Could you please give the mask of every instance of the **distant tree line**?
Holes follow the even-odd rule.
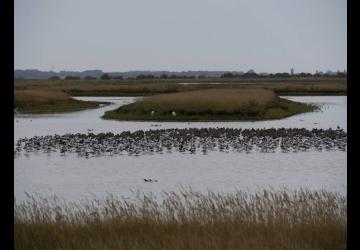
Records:
[[[79,76],[67,76],[66,75],[65,80],[81,80],[81,77]]]
[[[346,71],[342,72],[338,71],[339,72],[332,72],[328,71],[324,73],[322,72],[317,72],[313,74],[303,72],[294,74],[290,74],[286,72],[280,73],[257,73],[252,70],[250,70],[242,74],[230,72],[227,72],[221,75],[220,78],[278,78],[301,77],[347,77]],[[204,75],[192,76],[187,76],[172,74],[170,75],[166,74],[162,74],[158,76],[151,74],[140,74],[139,76],[126,78],[128,80],[136,80],[159,79],[192,79],[199,78],[197,79],[206,78],[218,78],[216,77],[212,77]],[[79,76],[68,75],[70,76],[65,76],[64,80],[98,80],[99,78],[92,76],[85,76],[83,79]],[[109,80],[113,79],[120,80],[124,80],[123,76],[119,75],[112,75],[107,73],[103,73],[100,78],[102,80]],[[52,80],[59,80],[62,79],[58,76],[52,76],[47,79]]]
[[[253,72],[247,72],[243,74],[236,74],[229,72],[225,73],[221,75],[221,78],[279,78],[300,77],[346,77],[347,73],[346,72],[328,73],[317,72],[313,74],[309,73],[301,72],[302,73],[290,74],[286,72],[282,73],[280,73],[258,74],[252,71]]]
[[[60,77],[58,76],[53,76],[48,78],[50,79],[48,80],[60,80]]]
[[[139,76],[126,78],[128,80],[136,80],[157,79],[187,79],[202,78],[206,78],[206,76],[202,75],[197,77],[195,76],[190,76],[174,75],[176,74],[171,75],[163,74],[157,77],[157,76],[150,74],[140,74]],[[105,73],[99,78],[102,80],[108,80],[113,79],[120,80],[124,80],[124,77],[120,75],[114,76]],[[79,76],[65,76],[64,80],[82,80],[82,78]],[[83,80],[97,80],[99,79],[97,77],[89,76],[84,76]],[[48,80],[60,80],[61,78],[57,76],[53,76],[48,78]]]
[[[70,75],[63,78],[66,80],[98,80],[98,78],[93,76],[86,76],[83,78],[82,78],[79,76],[74,76]],[[108,80],[112,79],[123,80],[123,77],[121,76],[112,76],[106,73],[105,73],[99,78],[102,80]],[[49,77],[48,80],[58,80],[62,79],[58,76],[51,76],[53,77]]]

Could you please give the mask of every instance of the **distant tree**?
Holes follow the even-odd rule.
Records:
[[[284,77],[290,77],[290,74],[285,72],[283,73],[276,73],[275,72],[274,77],[281,77],[279,78]]]
[[[58,76],[51,76],[53,77],[49,77],[48,80],[60,80],[60,77]]]
[[[106,73],[104,73],[103,75],[102,73],[101,80],[110,80],[110,76]]]
[[[86,80],[97,80],[97,78],[92,76],[87,76],[83,79]]]
[[[221,78],[233,78],[234,76],[234,74],[229,72],[223,74],[222,73]]]
[[[337,75],[339,77],[345,77],[348,75],[344,72],[337,72],[336,76]]]
[[[177,78],[178,78],[178,76],[174,74],[173,74],[169,77],[174,79]]]
[[[66,75],[65,80],[81,80],[81,77],[79,76],[67,76]]]
[[[246,73],[241,76],[245,77],[258,77],[260,76],[256,73],[255,72],[255,71],[251,69],[252,70],[247,71]]]
[[[165,79],[169,78],[168,77],[168,75],[166,74],[162,74],[161,73],[160,78]]]
[[[119,75],[120,76],[110,76],[111,79],[123,80],[123,76]]]
[[[302,72],[298,74],[298,76],[303,77],[309,77],[314,76],[310,73],[308,73]]]
[[[249,70],[245,73],[251,74],[255,74],[255,71],[252,69]]]
[[[336,75],[336,73],[329,70],[327,70],[324,75],[324,76],[329,77]]]
[[[150,75],[145,75],[141,74],[139,75],[135,78],[139,80],[140,79],[154,79],[155,77],[156,76],[149,74]]]

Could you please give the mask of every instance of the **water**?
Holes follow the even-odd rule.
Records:
[[[316,112],[301,114],[280,120],[235,122],[129,122],[123,122],[99,119],[105,111],[114,109],[122,105],[133,102],[136,98],[132,97],[78,97],[75,99],[86,100],[113,102],[113,104],[101,108],[63,114],[39,115],[28,115],[16,116],[14,119],[14,134],[15,140],[21,137],[28,137],[52,134],[81,133],[87,133],[89,129],[93,129],[93,133],[109,132],[120,133],[123,131],[130,131],[154,129],[161,128],[220,127],[247,128],[276,128],[283,127],[288,128],[292,127],[317,128],[336,128],[338,125],[346,130],[347,124],[347,96],[298,96],[285,98],[296,101],[321,104],[323,107],[322,112]]]
[[[255,190],[261,188],[296,188],[323,189],[342,193],[346,193],[346,172],[347,158],[346,152],[336,151],[325,151],[321,152],[273,153],[253,152],[249,154],[230,152],[210,152],[206,155],[198,154],[169,153],[148,155],[142,155],[138,157],[125,155],[97,157],[86,159],[72,155],[60,156],[59,152],[49,155],[41,153],[18,157],[14,159],[15,189],[15,195],[18,200],[26,198],[24,192],[44,194],[57,194],[69,200],[78,200],[93,194],[100,197],[108,193],[126,196],[132,196],[132,191],[151,192],[158,193],[162,191],[169,191],[191,186],[195,190],[204,192],[208,190],[226,192],[233,192],[237,190]],[[339,126],[346,130],[347,122],[347,98],[343,96],[329,96],[303,97],[285,97],[295,101],[322,104],[322,112],[306,113],[279,120],[250,122],[123,122],[100,119],[101,115],[106,111],[134,101],[134,97],[80,97],[76,99],[107,101],[114,102],[110,105],[97,109],[63,114],[15,116],[14,138],[31,137],[38,135],[76,133],[87,133],[89,129],[93,129],[92,133],[109,132],[120,133],[127,130],[132,131],[165,128],[208,127],[263,128],[276,127],[335,128]],[[143,182],[144,178],[155,179],[159,181],[152,183]]]

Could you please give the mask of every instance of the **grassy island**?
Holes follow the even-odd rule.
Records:
[[[14,90],[14,111],[17,113],[34,113],[38,114],[43,113],[52,113],[72,111],[76,111],[84,109],[95,108],[99,107],[100,104],[105,104],[105,103],[85,101],[76,100],[72,98],[68,94],[61,91],[37,90]]]
[[[295,102],[280,98],[271,90],[248,88],[240,89],[212,89],[157,95],[143,98],[134,103],[123,106],[115,110],[106,112],[103,117],[105,119],[128,120],[144,120],[167,121],[197,121],[220,120],[258,120],[277,119],[301,113],[315,110],[317,106]]]
[[[252,79],[201,78],[189,79],[161,79],[139,80],[14,80],[15,100],[15,108],[24,113],[47,113],[73,111],[89,108],[97,108],[99,103],[75,101],[71,96],[151,96],[175,93],[183,93],[193,91],[197,91],[214,90],[219,91],[226,89],[242,91],[248,89],[269,90],[280,96],[289,95],[347,95],[347,80],[342,78],[303,78],[286,78],[272,79],[268,78]],[[276,101],[282,108],[275,110],[275,113],[282,112],[279,114],[265,114],[247,117],[244,114],[231,117],[235,113],[227,114],[219,118],[210,113],[214,120],[222,119],[226,120],[253,119],[264,119],[279,118],[290,115],[303,112],[304,105],[294,105],[290,107],[290,103],[282,99]],[[115,113],[109,112],[104,116],[110,119],[150,120],[151,118],[133,114],[131,117],[125,117],[123,112],[121,116]],[[168,120],[170,119],[177,120],[170,117],[166,118],[154,115],[153,120]],[[181,120],[197,120],[193,114],[187,119],[183,113]],[[211,119],[202,115],[199,119]],[[286,106],[289,106],[288,111],[286,111]],[[180,120],[179,115],[176,119]]]

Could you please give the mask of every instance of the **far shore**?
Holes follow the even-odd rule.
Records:
[[[268,90],[272,91],[279,96],[342,96],[347,95],[347,86],[346,79],[312,79],[272,79],[268,82],[264,79],[258,80],[254,79],[250,79],[246,82],[233,80],[231,81],[222,79],[221,84],[213,84],[204,80],[198,79],[201,83],[187,84],[181,84],[182,79],[173,80],[159,80],[155,81],[137,80],[132,81],[124,80],[18,80],[14,80],[14,110],[21,113],[28,114],[56,113],[61,112],[69,112],[92,108],[98,108],[100,104],[107,104],[90,101],[81,101],[70,98],[73,96],[152,96],[164,94],[179,93],[184,93],[193,91],[210,90],[229,89],[242,91],[248,89]],[[199,121],[210,120],[239,120],[239,116],[234,116],[228,115],[225,117],[217,116],[211,113],[201,117],[188,117],[184,116],[170,119],[163,119],[160,117],[156,117],[158,121],[173,120],[195,120]],[[292,115],[299,112],[288,112],[281,115],[269,115],[262,117],[246,117],[242,115],[241,119],[249,120],[268,119],[276,119]],[[152,120],[150,119],[133,115],[130,117],[121,116],[121,120]],[[106,113],[103,118],[110,119],[119,119],[119,116],[114,117],[114,113]],[[217,81],[220,79],[214,79],[212,81]]]

